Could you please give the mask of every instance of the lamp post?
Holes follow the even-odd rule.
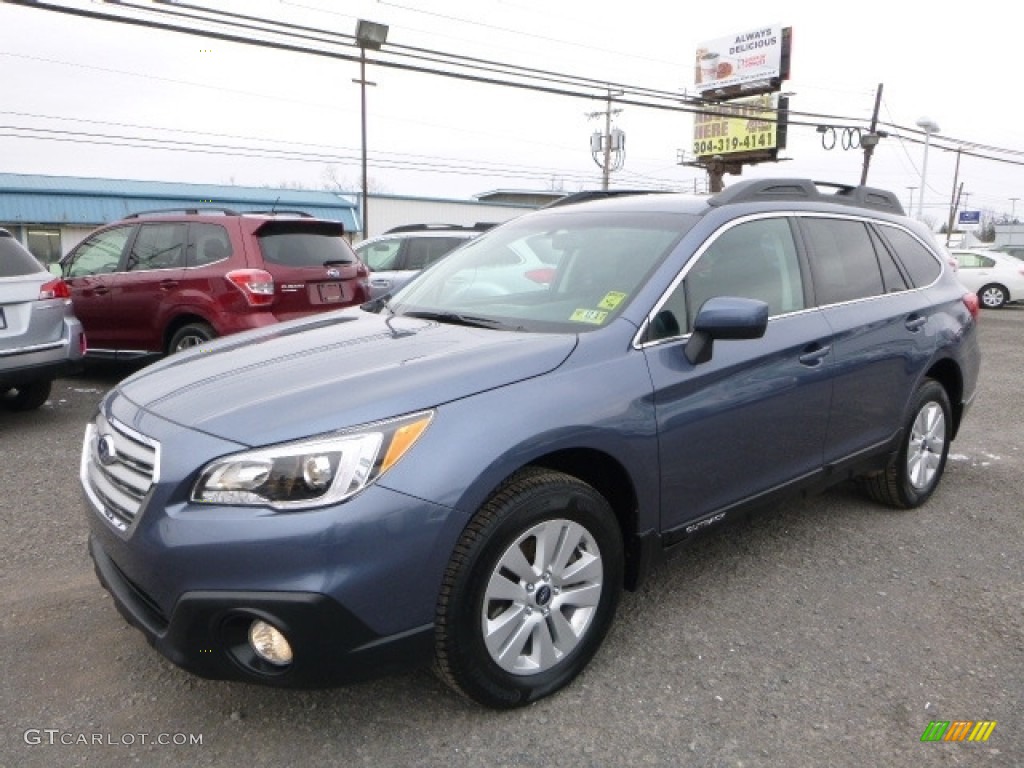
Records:
[[[368,227],[368,191],[367,168],[367,132],[366,109],[366,86],[374,84],[367,82],[365,73],[366,61],[366,49],[379,50],[386,41],[389,26],[360,19],[357,23],[356,32],[356,40],[361,52],[360,59],[360,77],[358,82],[361,88],[361,154],[362,184],[362,235],[364,239],[369,236]]]
[[[913,211],[913,192],[919,187],[913,186],[907,186],[906,188],[909,190],[910,194],[908,209],[908,211]]]
[[[930,135],[940,130],[938,124],[926,117],[922,117],[915,124],[926,132],[926,136],[922,166],[921,177],[921,192],[919,196],[918,203],[917,218],[921,220],[923,209],[923,202],[926,190],[926,180],[928,153],[930,142]]]
[[[1019,198],[1010,198],[1012,206],[1011,211],[1011,222],[1015,221],[1015,205]]]

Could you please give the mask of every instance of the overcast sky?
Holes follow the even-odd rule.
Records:
[[[925,115],[941,126],[929,152],[924,215],[937,223],[945,221],[954,184],[955,152],[941,150],[963,141],[1008,150],[1024,149],[1015,83],[1019,81],[1019,24],[1006,22],[1005,6],[984,0],[960,8],[959,16],[921,10],[921,4],[864,1],[844,4],[746,2],[714,4],[635,0],[625,3],[566,0],[253,0],[194,4],[350,34],[360,17],[390,25],[387,42],[669,92],[693,91],[693,56],[700,43],[769,24],[793,27],[791,108],[844,120],[869,120],[878,84],[884,84],[881,121],[911,128]],[[332,177],[354,191],[360,184],[360,108],[357,63],[103,21],[0,2],[0,172],[275,186],[289,183],[320,188]],[[604,102],[466,82],[372,65],[368,68],[368,140],[372,188],[391,194],[463,199],[493,189],[597,188],[601,173],[590,156],[589,136],[603,125],[587,117]],[[614,123],[628,135],[625,165],[611,177],[613,186],[658,186],[689,189],[705,183],[702,171],[677,164],[677,151],[691,148],[693,123],[689,114],[625,105]],[[792,127],[785,162],[748,168],[743,176],[795,175],[842,183],[858,183],[863,157],[861,151],[825,150],[814,127]],[[959,172],[969,209],[1024,214],[1024,157],[998,153],[1008,163],[962,156]],[[917,210],[924,146],[891,137],[881,141],[872,161],[869,184],[891,189]],[[56,4],[116,13],[119,6],[83,0],[62,0]],[[162,139],[162,148],[116,146],[141,139]],[[236,147],[211,153],[211,144]]]

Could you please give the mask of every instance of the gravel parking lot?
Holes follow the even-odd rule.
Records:
[[[34,414],[0,413],[0,640],[3,686],[0,695],[0,768],[43,766],[298,766],[335,764],[349,766],[1024,766],[1024,567],[1024,424],[1020,406],[1024,357],[1024,306],[982,315],[983,367],[980,394],[953,449],[943,484],[926,508],[901,514],[879,507],[846,486],[708,536],[657,571],[638,593],[626,595],[609,638],[585,673],[564,692],[520,710],[498,714],[467,703],[448,691],[426,670],[342,689],[299,692],[196,679],[165,661],[122,621],[91,571],[77,471],[82,432],[98,400],[127,370],[103,367],[57,382],[51,402]],[[921,743],[922,732],[932,720],[997,721],[986,743]]]

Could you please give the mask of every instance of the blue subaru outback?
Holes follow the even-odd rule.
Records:
[[[819,185],[799,178],[740,181],[712,198],[664,194],[622,196],[543,209],[498,226],[438,263],[389,300],[219,339],[141,370],[107,394],[86,431],[81,466],[95,570],[123,615],[173,662],[201,676],[297,687],[340,683],[430,661],[443,680],[475,701],[496,708],[519,706],[565,687],[596,653],[613,620],[621,589],[632,589],[672,550],[701,533],[788,498],[851,479],[882,504],[907,509],[926,503],[940,481],[951,443],[975,394],[979,365],[976,297],[962,289],[927,228],[905,216],[895,195],[871,188]],[[552,270],[541,283],[522,274],[522,265],[540,260]]]

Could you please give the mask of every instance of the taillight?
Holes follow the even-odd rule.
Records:
[[[274,283],[273,276],[265,270],[251,269],[242,269],[228,272],[225,276],[228,282],[240,290],[251,307],[270,306],[274,301]]]
[[[39,300],[56,299],[54,298],[67,299],[71,299],[71,292],[69,286],[59,277],[44,284],[40,287]]]
[[[978,297],[975,293],[967,293],[962,298],[964,304],[974,320],[978,319],[980,312],[980,305]]]

